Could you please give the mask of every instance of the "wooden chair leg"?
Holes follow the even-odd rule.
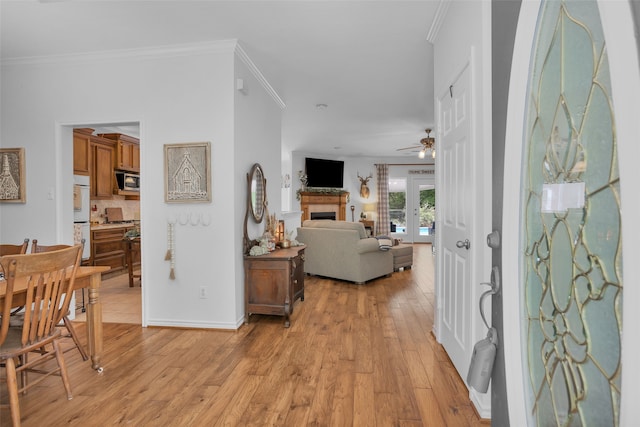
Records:
[[[13,358],[9,358],[5,360],[7,388],[8,386],[9,402],[11,415],[13,426],[20,426],[20,413],[18,393],[18,388],[16,370],[15,362]]]
[[[21,386],[23,389],[23,394],[26,394],[26,388],[28,379],[27,378],[27,370],[22,370],[21,373]],[[24,354],[19,357],[18,362],[19,362],[19,366],[24,366],[27,362],[27,354]]]
[[[62,349],[61,349],[58,341],[57,339],[53,341],[53,346],[55,351],[55,355],[60,369],[60,373],[62,378],[63,384],[67,393],[68,400],[72,400],[73,397],[72,394],[65,361],[64,360]]]
[[[64,324],[68,331],[82,357],[84,361],[88,360],[88,356],[84,348],[84,347],[80,341],[78,336],[73,325],[68,316],[64,316],[63,319]]]

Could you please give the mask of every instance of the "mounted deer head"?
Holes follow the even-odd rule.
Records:
[[[370,173],[368,177],[365,178],[360,176],[358,171],[357,176],[359,179],[361,184],[360,189],[360,196],[366,199],[369,198],[370,194],[370,190],[367,185],[368,181],[372,178],[372,174]]]

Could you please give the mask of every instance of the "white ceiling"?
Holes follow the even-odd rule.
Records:
[[[69,54],[232,39],[238,39],[243,48],[286,104],[283,114],[282,138],[285,149],[338,156],[406,157],[417,161],[416,152],[396,149],[418,145],[426,127],[434,127],[432,45],[427,41],[441,0],[387,1],[372,0],[356,1],[212,1],[177,1],[0,0],[0,59]],[[327,109],[317,109],[316,104],[327,104]]]

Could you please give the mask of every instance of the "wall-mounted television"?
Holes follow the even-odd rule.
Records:
[[[307,176],[307,187],[326,188],[343,188],[344,166],[344,162],[342,161],[322,159],[306,157],[305,160],[305,172]]]

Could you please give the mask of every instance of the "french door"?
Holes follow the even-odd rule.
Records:
[[[411,183],[411,193],[412,202],[411,206],[412,221],[408,221],[407,225],[411,224],[411,231],[407,230],[410,234],[414,243],[432,243],[435,228],[435,185],[433,179],[425,178],[414,178]]]

